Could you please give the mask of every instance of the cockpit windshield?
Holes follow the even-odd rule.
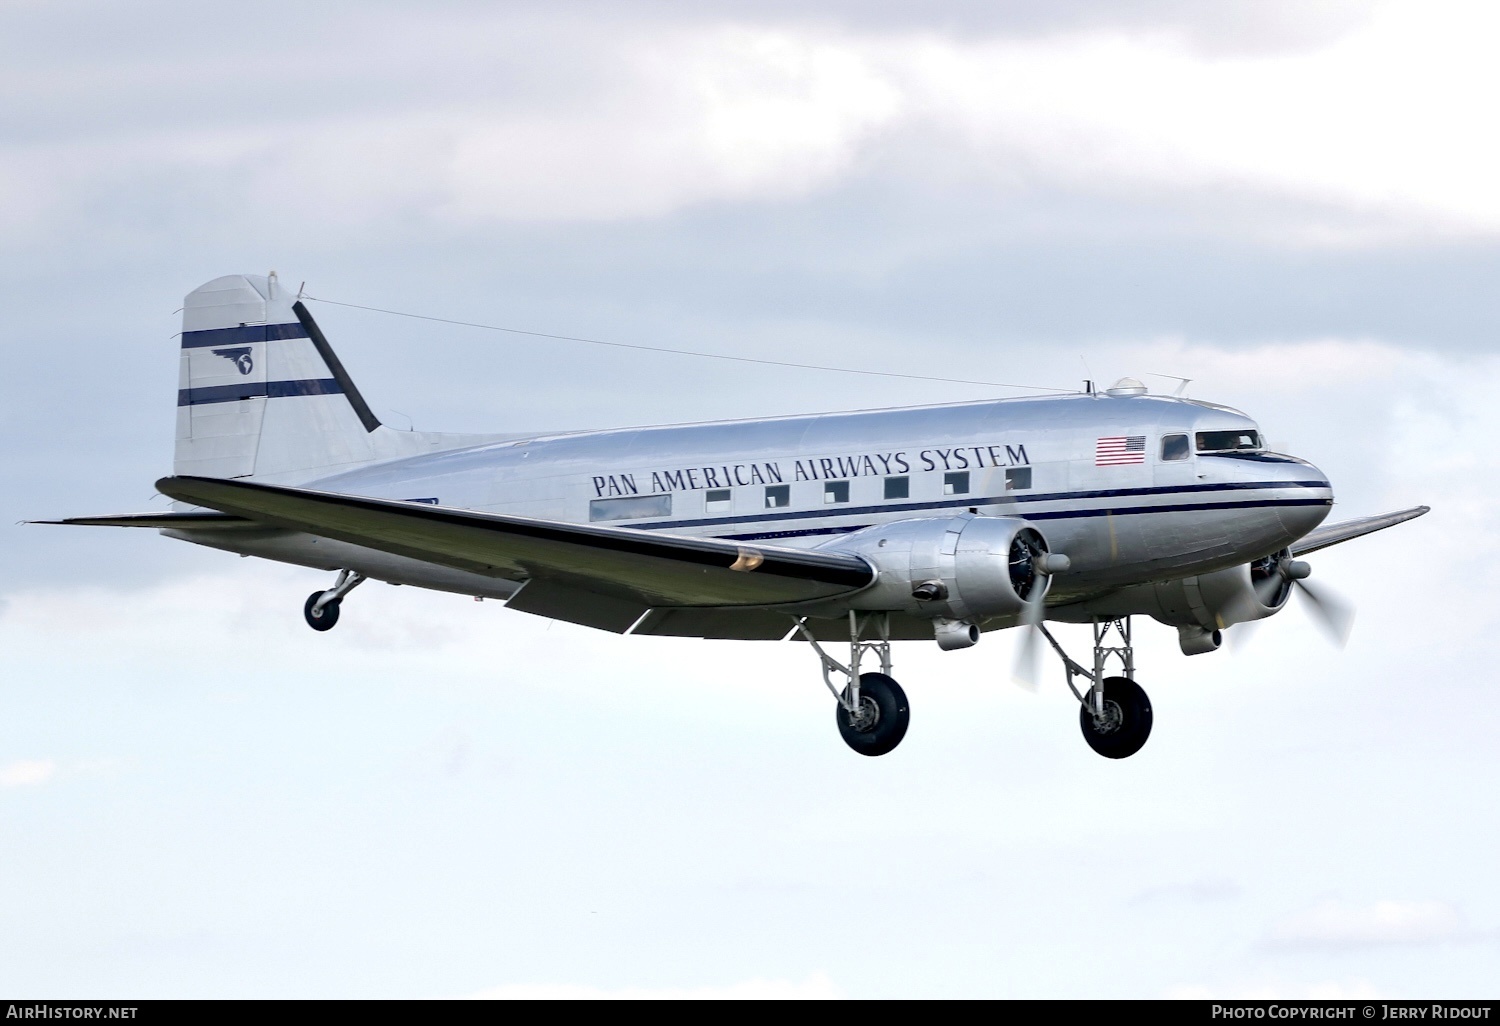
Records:
[[[1254,430],[1231,430],[1229,431],[1208,431],[1196,433],[1196,448],[1199,453],[1208,453],[1247,450],[1257,450],[1262,448],[1259,433]]]

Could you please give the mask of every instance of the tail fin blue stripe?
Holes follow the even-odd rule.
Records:
[[[241,343],[301,338],[308,338],[308,333],[301,323],[245,325],[236,327],[182,332],[182,348],[187,349]]]
[[[336,394],[342,394],[344,390],[335,379],[306,379],[299,380],[236,384],[185,389],[178,391],[178,407],[233,401],[261,397],[276,398]]]

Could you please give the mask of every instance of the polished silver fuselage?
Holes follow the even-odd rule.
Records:
[[[1053,580],[1048,615],[1068,618],[1068,608],[1137,584],[1193,576],[1252,561],[1289,546],[1323,522],[1333,501],[1326,476],[1304,460],[1258,451],[1162,460],[1161,440],[1165,435],[1255,429],[1254,423],[1236,410],[1172,397],[1082,395],[552,435],[486,444],[370,465],[303,483],[321,490],[578,523],[603,520],[614,527],[752,541],[765,545],[838,548],[842,538],[860,529],[897,520],[964,514],[1024,518],[1042,532],[1051,551],[1068,555],[1072,566]],[[354,569],[380,580],[503,598],[515,590],[515,584],[293,532],[257,528],[218,532],[171,532],[199,543],[310,566]],[[1100,439],[1145,437],[1141,461],[1100,466]]]

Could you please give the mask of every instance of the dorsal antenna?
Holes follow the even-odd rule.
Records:
[[[1185,397],[1187,386],[1194,379],[1168,374],[1164,374],[1156,372],[1145,372],[1151,376],[1161,377],[1180,382],[1171,394],[1173,397]]]

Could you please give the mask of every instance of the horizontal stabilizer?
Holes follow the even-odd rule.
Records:
[[[863,558],[850,554],[738,544],[716,539],[676,536],[633,529],[574,524],[250,482],[184,476],[161,479],[156,488],[173,499],[369,548],[509,580],[546,581],[550,586],[529,597],[552,609],[559,589],[575,589],[628,600],[643,607],[684,606],[764,606],[792,604],[852,593],[873,583],[875,572]],[[627,615],[622,605],[606,617],[612,624]],[[522,589],[520,607],[527,608],[528,590]]]
[[[156,512],[79,517],[56,520],[28,521],[28,523],[57,525],[134,527],[166,529],[219,528],[237,526],[264,526],[242,517],[219,512],[187,511],[183,512]]]
[[[1431,511],[1429,506],[1420,506],[1401,511],[1388,513],[1322,526],[1308,534],[1292,547],[1293,556],[1301,556],[1417,518]]]

